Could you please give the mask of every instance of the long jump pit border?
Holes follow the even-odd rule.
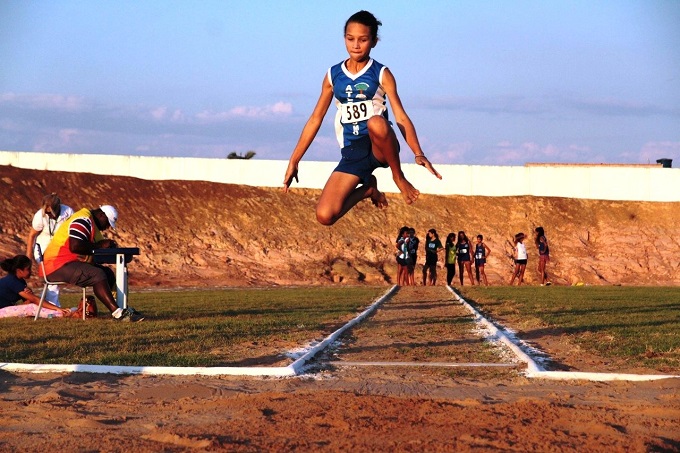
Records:
[[[334,343],[346,331],[371,315],[398,290],[398,286],[395,285],[354,318],[319,342],[305,349],[297,359],[286,367],[174,367],[152,366],[119,366],[76,364],[40,364],[0,363],[0,370],[11,372],[49,373],[84,373],[138,375],[199,376],[225,376],[293,377],[303,374],[307,363],[319,353]],[[575,379],[597,381],[625,380],[630,381],[646,381],[673,378],[680,378],[680,375],[646,375],[560,371],[548,371],[540,366],[520,341],[507,335],[505,327],[498,327],[483,316],[451,287],[447,286],[453,297],[473,315],[475,323],[488,332],[487,340],[500,342],[509,348],[519,361],[526,363],[527,367],[525,375],[530,378],[569,380]],[[413,366],[452,367],[500,367],[515,366],[515,364],[493,363],[443,363],[377,362],[342,362],[348,366]]]

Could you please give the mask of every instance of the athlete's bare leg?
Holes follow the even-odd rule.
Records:
[[[379,208],[385,208],[388,204],[385,195],[377,189],[377,179],[372,175],[368,179],[367,183],[357,187],[360,181],[359,177],[347,173],[337,172],[333,172],[329,178],[323,190],[316,208],[316,213],[317,219],[321,224],[329,226],[332,225],[343,216],[360,201],[366,198],[370,198],[373,204]]]
[[[367,125],[374,155],[378,161],[388,164],[391,170],[393,179],[401,193],[404,200],[407,204],[411,204],[419,198],[420,192],[406,179],[401,167],[399,153],[399,144],[395,132],[384,117],[380,116],[373,116],[368,120]]]

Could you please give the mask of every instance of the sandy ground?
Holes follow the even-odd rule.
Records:
[[[372,317],[348,333],[337,347],[321,356],[305,376],[286,379],[227,377],[183,377],[76,374],[12,374],[0,371],[0,450],[5,451],[336,451],[627,451],[680,451],[680,378],[639,383],[529,380],[521,374],[521,366],[511,364],[507,356],[490,347],[469,329],[469,315],[452,301],[444,287],[426,288],[419,287],[403,288]],[[580,363],[599,363],[595,360],[583,360],[583,350],[572,363],[565,347],[559,363],[577,370]],[[447,367],[423,366],[436,363],[464,364],[489,361],[503,367]],[[422,366],[396,366],[408,363]]]

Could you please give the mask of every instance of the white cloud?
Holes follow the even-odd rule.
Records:
[[[198,120],[204,122],[222,122],[241,117],[246,118],[266,118],[278,116],[287,116],[291,115],[293,111],[292,104],[284,102],[278,102],[274,104],[263,106],[237,106],[227,111],[215,112],[206,110],[198,113],[195,117]]]

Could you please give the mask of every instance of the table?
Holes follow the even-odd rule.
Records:
[[[99,264],[116,264],[116,300],[119,307],[125,309],[128,305],[128,285],[127,264],[134,259],[132,257],[140,254],[139,248],[135,247],[127,248],[103,248],[94,250],[94,263]]]

